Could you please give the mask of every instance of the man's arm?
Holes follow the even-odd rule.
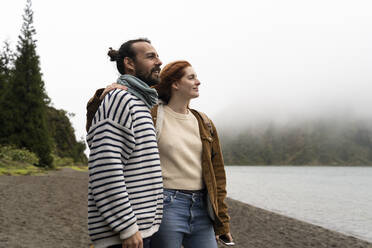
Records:
[[[103,102],[92,119],[93,124],[88,133],[87,140],[90,149],[89,164],[89,185],[91,192],[90,197],[94,199],[95,206],[108,224],[111,230],[120,234],[121,239],[125,240],[135,235],[138,231],[137,220],[130,204],[126,187],[126,178],[123,169],[131,154],[135,145],[135,140],[133,131],[131,128],[130,99],[128,93],[121,91],[116,91],[111,94],[106,96]],[[92,220],[89,227],[99,233],[101,227]]]

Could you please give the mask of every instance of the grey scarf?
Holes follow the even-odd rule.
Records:
[[[128,87],[128,92],[142,100],[149,108],[151,108],[156,104],[157,104],[158,99],[158,95],[156,90],[152,88],[149,87],[146,83],[134,76],[128,74],[124,74],[119,77],[117,81],[118,84],[124,85]]]

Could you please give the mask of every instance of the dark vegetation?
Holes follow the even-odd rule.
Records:
[[[51,105],[51,101],[46,92],[45,89],[41,71],[39,57],[36,51],[36,41],[34,38],[36,32],[33,26],[33,13],[31,9],[31,1],[28,0],[23,17],[23,23],[15,53],[11,50],[9,44],[5,43],[0,55],[0,145],[8,147],[20,148],[25,149],[37,155],[38,159],[37,166],[49,168],[54,167],[53,159],[64,159],[68,158],[77,163],[83,164],[87,163],[87,159],[83,152],[85,149],[85,145],[84,141],[76,141],[73,129],[67,115],[67,111],[54,109]]]
[[[372,122],[365,120],[357,120],[353,118],[349,118],[345,116],[337,118],[327,117],[288,124],[268,123],[241,129],[240,131],[222,132],[221,135],[222,145],[225,163],[233,165],[372,165]]]

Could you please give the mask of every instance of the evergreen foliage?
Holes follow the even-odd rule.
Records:
[[[8,42],[4,42],[4,46],[1,53],[0,54],[0,99],[5,93],[5,91],[8,87],[10,76],[13,69],[14,59],[14,55],[10,48],[10,46]]]
[[[75,136],[72,126],[65,110],[58,110],[50,106],[50,100],[45,91],[40,68],[39,56],[36,53],[36,40],[33,38],[36,33],[33,27],[33,13],[31,9],[31,1],[27,0],[27,3],[23,17],[24,21],[18,43],[16,54],[11,51],[8,41],[4,43],[4,46],[0,54],[0,144],[5,145],[3,150],[8,147],[17,154],[26,149],[38,156],[36,163],[40,166],[49,168],[66,164],[70,165],[77,162],[83,164],[87,164],[87,158],[84,153],[85,147],[84,141],[77,142]],[[17,147],[22,149],[18,151]]]
[[[50,100],[45,91],[44,84],[40,70],[40,64],[38,55],[36,53],[36,40],[33,38],[36,33],[33,25],[33,13],[31,9],[31,1],[28,0],[23,17],[24,21],[19,38],[16,55],[11,51],[9,43],[5,42],[3,49],[0,54],[0,127],[0,144],[15,146],[36,153],[38,157],[38,165],[44,167],[51,167],[57,163],[53,163],[53,158],[57,158],[58,162],[65,161],[71,161],[86,164],[87,159],[84,153],[85,145],[83,141],[77,142],[75,138],[74,131],[68,118],[65,110],[57,110],[49,106]],[[17,151],[16,147],[11,149]]]
[[[4,144],[12,144],[29,150],[36,153],[40,157],[39,166],[46,167],[51,167],[53,159],[51,155],[52,147],[52,140],[49,134],[46,123],[46,115],[48,98],[45,91],[39,64],[39,58],[36,52],[36,40],[33,38],[36,33],[33,24],[33,13],[31,9],[31,1],[28,0],[23,17],[24,21],[18,41],[16,58],[14,64],[14,72],[10,75],[10,79],[1,101],[1,110],[2,114],[0,124],[2,126],[0,136],[0,142]]]

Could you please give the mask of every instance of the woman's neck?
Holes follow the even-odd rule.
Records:
[[[174,97],[172,96],[167,105],[174,111],[177,113],[186,114],[187,114],[189,110],[188,109],[189,104],[190,100],[180,99],[181,98]]]

